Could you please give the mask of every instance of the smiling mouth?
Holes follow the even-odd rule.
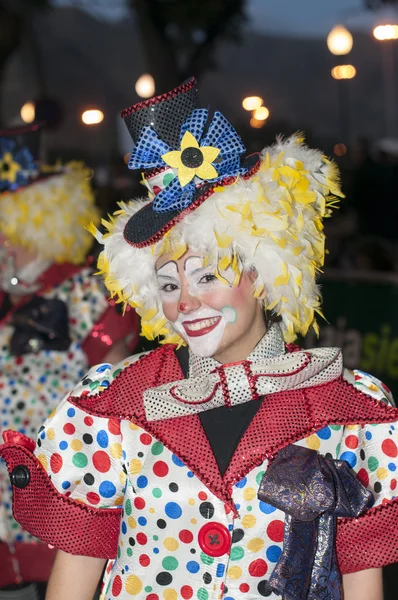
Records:
[[[183,326],[188,336],[192,337],[196,337],[208,334],[210,332],[218,325],[221,319],[221,316],[211,318],[194,320],[195,321],[186,321],[182,323]]]

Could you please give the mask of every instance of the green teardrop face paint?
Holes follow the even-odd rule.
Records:
[[[236,322],[237,318],[237,313],[235,309],[231,306],[224,306],[221,310],[227,322],[232,324]]]

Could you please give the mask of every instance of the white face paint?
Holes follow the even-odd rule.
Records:
[[[175,330],[188,344],[195,355],[203,357],[209,357],[215,354],[219,346],[225,330],[226,320],[222,312],[206,307],[201,307],[200,309],[187,315],[180,313],[177,320],[172,325]]]
[[[170,261],[158,269],[156,273],[160,296],[162,302],[171,303],[178,302],[180,295],[180,289],[181,285],[177,267],[177,265],[174,261]]]
[[[215,354],[221,342],[227,322],[232,323],[236,321],[236,311],[231,307],[227,306],[220,311],[210,307],[200,300],[202,296],[229,285],[229,281],[225,282],[219,280],[215,275],[215,269],[214,265],[203,266],[203,258],[195,256],[187,257],[184,266],[184,272],[181,277],[176,264],[173,260],[158,268],[157,275],[162,303],[179,304],[183,286],[187,286],[189,296],[198,299],[199,308],[181,312],[178,308],[178,315],[175,321],[170,321],[173,328],[188,344],[196,356],[209,357]]]
[[[183,277],[188,287],[188,292],[191,297],[199,297],[212,291],[218,288],[225,288],[226,285],[230,285],[233,278],[233,272],[229,269],[221,274],[227,281],[222,281],[214,275],[216,270],[214,265],[203,266],[203,258],[192,256],[187,258],[184,264],[184,270]],[[160,295],[162,302],[171,303],[177,302],[180,298],[182,285],[182,280],[175,261],[169,261],[157,270],[156,274],[158,282]],[[232,274],[232,280],[231,277],[230,270]]]
[[[20,296],[30,294],[38,290],[41,286],[37,281],[38,277],[50,266],[51,261],[46,261],[36,258],[32,259],[30,253],[22,248],[13,246],[5,238],[0,235],[0,290],[4,291],[11,294]],[[21,255],[28,262],[22,265]]]
[[[238,279],[232,267],[217,274],[217,257],[212,264],[206,264],[206,257],[198,255],[193,250],[189,250],[176,260],[169,254],[160,257],[156,262],[158,284],[160,297],[164,314],[169,323],[182,338],[187,341],[193,352],[197,355],[205,357],[213,357],[221,363],[233,362],[247,357],[266,331],[262,304],[253,294],[253,284],[256,274],[243,271]]]

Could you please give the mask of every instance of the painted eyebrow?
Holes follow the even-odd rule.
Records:
[[[160,273],[159,275],[158,273],[156,274],[157,278],[162,278],[170,280],[177,281],[177,277],[169,276],[170,275],[165,275]]]
[[[174,264],[176,267],[178,273],[178,266],[176,262],[177,261],[172,260],[165,263],[158,268],[157,269],[155,268],[156,273],[161,270],[161,269],[167,265],[172,264]]]
[[[205,267],[202,267],[198,268],[191,272],[190,271],[190,275],[194,275],[200,272],[208,270],[213,268],[211,267],[213,266],[209,265]]]
[[[189,256],[185,259],[184,264],[184,271],[186,270],[186,266],[188,261],[192,259],[198,259],[202,258],[202,257],[198,255],[199,256]]]
[[[197,272],[209,269],[210,269],[215,266],[210,264],[205,266],[199,267],[195,269],[191,272],[189,273],[192,275],[196,274]],[[198,258],[204,258],[200,256],[190,256],[186,258],[184,262],[184,271],[186,271],[187,262],[191,259]]]

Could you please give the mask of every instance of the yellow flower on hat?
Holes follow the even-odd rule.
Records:
[[[6,180],[13,184],[16,180],[16,176],[18,172],[21,168],[21,165],[13,160],[12,154],[9,152],[5,152],[0,162],[0,180]]]
[[[220,149],[209,146],[204,146],[200,147],[195,137],[188,131],[186,131],[181,141],[181,150],[167,152],[161,157],[166,164],[178,170],[177,174],[181,187],[185,187],[195,176],[207,180],[218,177],[218,172],[211,163],[216,159],[220,152]]]

